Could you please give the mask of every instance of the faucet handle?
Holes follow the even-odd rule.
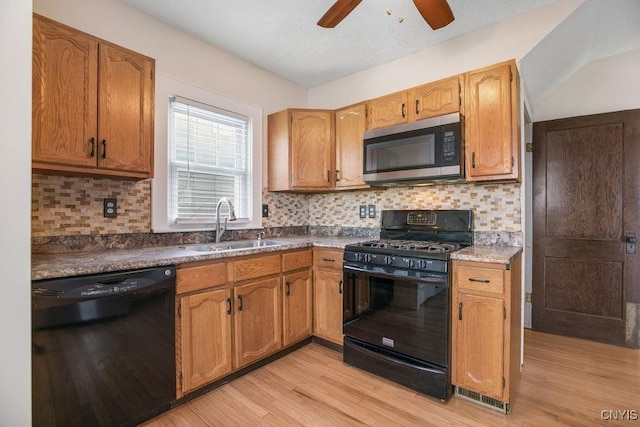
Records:
[[[259,240],[259,241],[263,239],[265,232],[263,231],[259,231],[257,234],[257,240]]]

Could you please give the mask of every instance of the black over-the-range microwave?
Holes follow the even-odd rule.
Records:
[[[446,115],[424,119],[413,122],[376,129],[364,132],[363,144],[364,154],[363,177],[365,182],[376,185],[409,185],[423,183],[441,179],[457,180],[464,177],[464,169],[462,143],[461,117],[458,112]]]

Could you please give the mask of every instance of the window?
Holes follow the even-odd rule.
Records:
[[[170,226],[176,228],[212,225],[216,220],[216,205],[223,196],[233,203],[238,222],[250,222],[252,209],[252,154],[251,119],[247,116],[175,96],[170,98],[169,118],[169,204]],[[223,203],[222,218],[228,215],[227,205]]]
[[[197,86],[157,73],[156,78],[156,89],[154,167],[154,176],[151,183],[151,231],[157,233],[213,230],[214,226],[215,204],[219,199],[214,190],[225,192],[219,188],[223,179],[228,188],[233,181],[234,192],[241,193],[240,186],[242,173],[238,170],[232,172],[229,163],[239,158],[234,154],[220,157],[220,161],[198,164],[207,154],[204,148],[197,153],[194,149],[197,139],[187,130],[190,116],[194,121],[198,116],[198,131],[202,136],[207,122],[212,130],[208,137],[213,138],[213,129],[227,126],[225,120],[234,123],[244,121],[248,147],[246,153],[246,179],[245,199],[239,196],[230,199],[234,203],[238,220],[228,223],[229,229],[256,229],[262,227],[261,207],[262,193],[263,163],[262,152],[264,137],[262,128],[263,114],[261,108],[244,100],[228,97],[201,86]],[[201,180],[192,179],[193,197],[209,196],[214,191],[208,212],[209,218],[204,216],[208,209],[203,207],[196,212],[201,216],[189,218],[185,215],[179,220],[177,215],[178,187],[177,175],[181,169],[185,180],[190,172],[194,178],[199,174]],[[174,155],[172,134],[177,127],[173,117],[183,117],[183,141],[188,137],[190,151],[184,148],[182,158]],[[208,159],[213,159],[220,153],[212,151]],[[204,178],[217,182],[208,187]],[[226,218],[227,208],[223,208],[223,219]],[[204,185],[204,194],[199,194]],[[190,206],[194,207],[198,204],[193,202]],[[217,119],[226,119],[218,123]]]

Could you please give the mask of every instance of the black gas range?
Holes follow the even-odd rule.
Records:
[[[473,244],[472,215],[471,210],[395,210],[382,212],[380,239],[349,245],[345,247],[343,276],[344,288],[343,299],[344,307],[343,328],[344,336],[344,361],[350,364],[445,401],[451,396],[451,388],[449,367],[450,357],[450,294],[449,259],[452,252]]]

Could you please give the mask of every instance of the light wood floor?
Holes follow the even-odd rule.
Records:
[[[525,360],[518,394],[512,403],[512,414],[504,415],[453,396],[446,404],[342,363],[341,354],[316,344],[310,344],[278,360],[212,391],[149,422],[146,427],[167,426],[339,426],[343,425],[408,426],[543,426],[640,425],[640,421],[604,420],[601,411],[634,410],[640,419],[640,351],[525,330]]]

